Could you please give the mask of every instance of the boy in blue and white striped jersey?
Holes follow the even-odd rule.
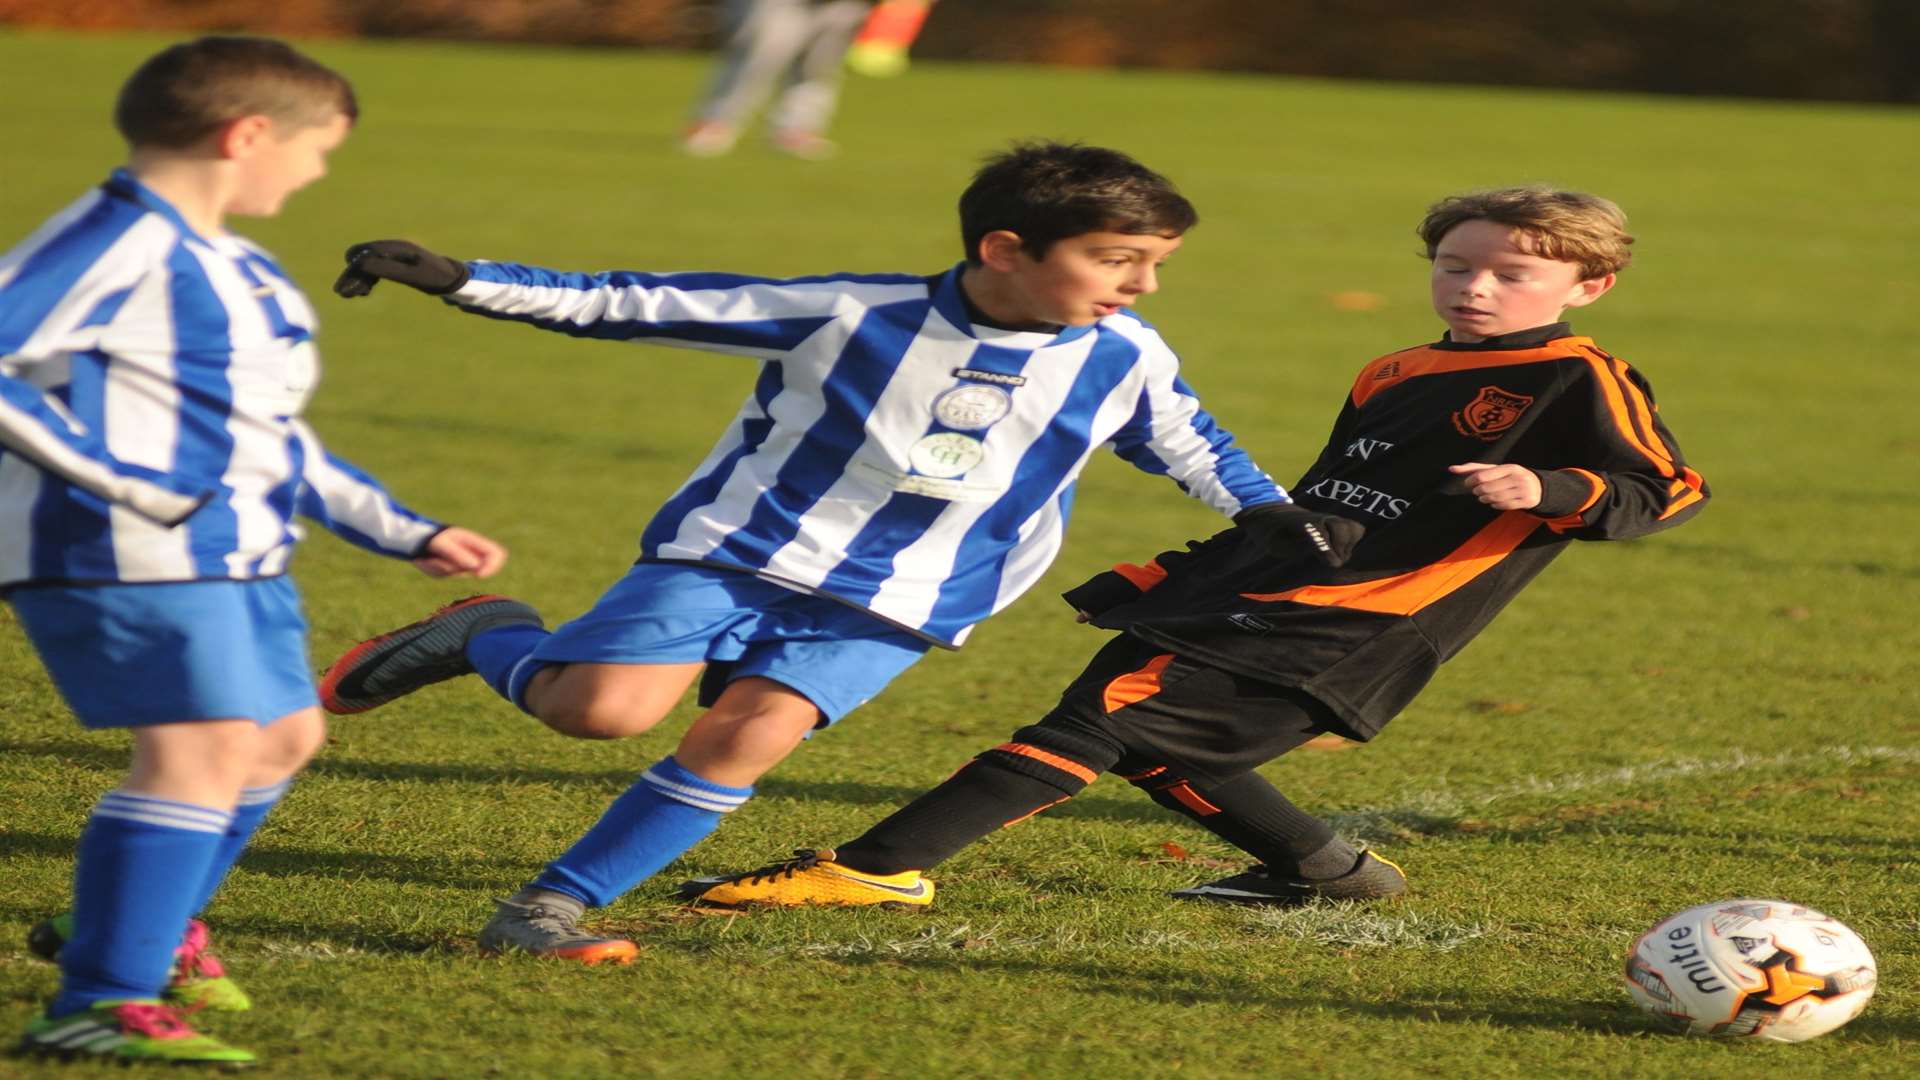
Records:
[[[477,671],[500,695],[563,734],[595,738],[628,737],[653,727],[702,671],[702,714],[669,757],[653,765],[583,838],[497,911],[480,944],[592,962],[630,959],[634,944],[581,932],[575,924],[587,905],[605,905],[696,843],[814,728],[834,723],[934,647],[959,648],[975,623],[1012,602],[1038,578],[1060,549],[1077,475],[1101,445],[1228,515],[1260,522],[1271,542],[1338,561],[1352,524],[1297,508],[1200,405],[1159,333],[1126,309],[1157,287],[1158,268],[1198,218],[1168,181],[1122,153],[1094,147],[1035,142],[991,158],[959,200],[965,260],[938,275],[839,275],[781,280],[727,274],[565,273],[497,261],[459,262],[399,240],[356,245],[335,291],[356,297],[386,278],[441,296],[464,311],[579,336],[667,344],[752,357],[763,365],[758,383],[713,451],[644,529],[639,563],[585,615],[549,633],[533,620],[476,631],[526,609],[502,598],[475,598],[355,647],[332,666],[322,684],[322,703],[335,712],[360,712],[462,671]]]
[[[253,1055],[188,1028],[173,1005],[239,1010],[250,1004],[206,950],[206,929],[194,920],[289,782],[325,739],[298,596],[285,574],[303,514],[364,549],[409,560],[428,575],[493,574],[506,552],[489,538],[422,517],[395,501],[370,476],[328,452],[300,415],[317,381],[313,309],[268,254],[223,228],[227,214],[273,216],[290,194],[319,178],[357,116],[351,87],[337,74],[275,40],[209,37],[163,50],[140,67],[120,91],[114,121],[131,146],[130,161],[0,259],[0,586],[64,698],[87,728],[130,728],[135,748],[130,775],[96,805],[79,842],[73,913],[37,926],[32,945],[61,963],[60,992],[22,1040],[29,1052],[182,1062],[247,1062]]]

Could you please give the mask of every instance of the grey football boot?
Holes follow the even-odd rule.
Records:
[[[478,935],[479,949],[487,953],[517,952],[572,960],[589,966],[607,962],[628,965],[639,951],[633,941],[594,935],[580,929],[577,924],[586,906],[576,898],[557,892],[530,886],[508,898],[497,901],[497,911]]]
[[[1341,876],[1325,880],[1311,881],[1274,874],[1269,866],[1257,865],[1245,872],[1212,882],[1175,891],[1169,895],[1177,898],[1248,904],[1295,906],[1318,900],[1373,900],[1390,898],[1407,891],[1406,875],[1396,864],[1363,850],[1353,869]]]
[[[424,687],[474,671],[464,651],[472,635],[502,625],[544,625],[537,611],[525,603],[495,595],[479,595],[451,602],[424,619],[354,645],[329,667],[318,687],[322,706],[330,713],[346,715],[367,711]]]

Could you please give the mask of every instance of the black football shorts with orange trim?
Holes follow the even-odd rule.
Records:
[[[1303,691],[1257,680],[1196,661],[1124,633],[1104,646],[1065,692],[1053,715],[1066,716],[1106,733],[1127,750],[1128,758],[1154,762],[1199,783],[1215,783],[1240,775],[1322,734],[1349,734],[1329,708]]]

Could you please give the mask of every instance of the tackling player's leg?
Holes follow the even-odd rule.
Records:
[[[451,602],[423,619],[357,643],[330,665],[320,684],[321,703],[328,712],[345,715],[367,711],[432,684],[476,671],[466,651],[473,638],[487,630],[505,627],[541,632],[544,626],[537,611],[525,604],[502,596],[478,595]]]
[[[713,706],[693,724],[674,754],[656,763],[608,808],[599,821],[532,882],[501,903],[479,938],[487,951],[511,950],[583,962],[628,961],[638,949],[629,941],[594,937],[577,928],[586,908],[607,905],[693,846],[752,795],[751,783],[786,757],[822,716],[810,699],[766,677],[745,677],[730,683]]]

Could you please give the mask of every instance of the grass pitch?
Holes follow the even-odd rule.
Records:
[[[516,557],[497,587],[567,618],[624,569],[647,514],[700,459],[754,376],[748,361],[562,338],[461,316],[395,286],[350,305],[324,292],[348,242],[398,234],[450,252],[578,268],[937,271],[959,257],[952,203],[979,155],[1018,135],[1113,143],[1174,176],[1205,218],[1142,311],[1165,330],[1210,406],[1283,481],[1311,460],[1359,363],[1437,335],[1411,230],[1429,201],[1460,188],[1541,180],[1605,192],[1632,214],[1640,262],[1576,327],[1648,372],[1678,438],[1717,496],[1703,517],[1669,536],[1571,551],[1371,746],[1290,754],[1267,771],[1282,788],[1407,867],[1413,894],[1392,906],[1276,913],[1174,904],[1164,893],[1240,864],[1238,855],[1112,781],[943,865],[935,912],[697,915],[671,901],[673,882],[848,838],[1043,710],[1102,638],[1073,624],[1053,594],[1100,568],[1212,530],[1218,521],[1164,483],[1103,460],[1084,479],[1074,534],[1050,578],[955,655],[937,654],[777,771],[710,841],[602,915],[644,948],[633,968],[601,970],[475,956],[470,937],[499,896],[564,847],[685,725],[614,745],[559,739],[469,684],[335,723],[332,744],[278,812],[208,913],[232,966],[262,1006],[205,1027],[261,1053],[273,1076],[682,1076],[771,1068],[792,1076],[1336,1075],[1346,1077],[1909,1075],[1920,1024],[1920,872],[1912,839],[1920,782],[1913,615],[1920,602],[1920,438],[1914,427],[1920,118],[1913,110],[928,64],[898,83],[851,83],[835,162],[793,163],[749,143],[731,159],[688,161],[671,144],[705,60],[647,53],[323,42],[312,48],[356,80],[366,114],[325,182],[245,231],[276,251],[317,298],[329,373],[311,415],[332,444],[428,512],[502,536]],[[1883,985],[1866,1014],[1835,1035],[1798,1047],[1717,1044],[1658,1035],[1631,1006],[1614,975],[1633,936],[1672,909],[1732,895],[1784,896],[1842,916],[1879,956]],[[56,981],[20,944],[28,923],[65,905],[72,842],[92,802],[122,774],[124,740],[77,730],[15,629],[0,635],[0,1028],[22,1026]],[[0,39],[0,132],[8,149],[0,232],[11,243],[119,160],[106,115],[118,81],[162,39],[13,33]],[[321,662],[358,637],[416,617],[457,590],[320,537],[297,560]],[[0,1059],[0,1076],[94,1072]]]

